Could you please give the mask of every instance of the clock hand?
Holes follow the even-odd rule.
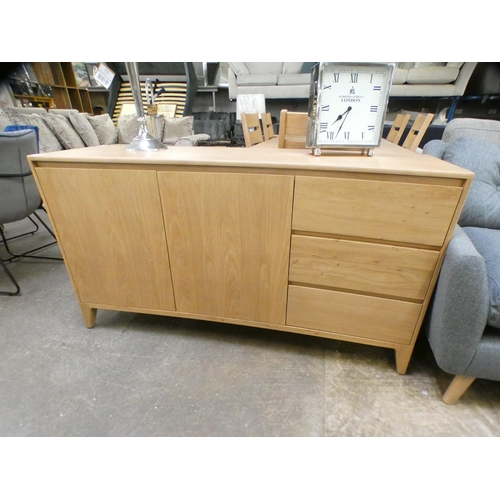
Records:
[[[353,107],[349,106],[344,114],[345,114],[344,120],[343,121],[339,128],[335,137],[337,137],[340,132],[341,129],[349,113],[352,109],[352,108]]]
[[[336,123],[338,121],[342,119],[345,114],[349,112],[352,108],[351,107],[347,107],[349,108],[343,113],[339,115],[338,116],[336,120],[332,123],[332,125]]]
[[[332,123],[333,126],[335,123],[343,118],[343,113],[342,115],[338,115],[337,119]]]

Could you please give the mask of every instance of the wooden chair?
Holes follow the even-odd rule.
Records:
[[[286,110],[282,110],[280,114],[280,121],[278,141],[278,148],[290,148],[301,149],[305,148],[307,129],[307,123],[308,117],[307,113],[295,112],[289,112]]]
[[[272,121],[271,113],[264,113],[266,114],[262,114],[262,121],[264,140],[266,141],[271,139],[275,137]]]
[[[398,114],[386,138],[386,140],[398,145],[408,122],[412,116],[409,114],[404,115],[402,114]]]
[[[245,144],[246,147],[250,147],[263,142],[264,140],[258,113],[254,113],[248,114],[241,112],[241,119]]]
[[[403,148],[408,149],[415,152],[419,145],[424,135],[434,116],[431,112],[427,114],[419,114],[415,120],[412,127],[409,132],[405,140],[402,145]]]

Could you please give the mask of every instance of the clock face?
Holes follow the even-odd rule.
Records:
[[[315,115],[311,124],[314,130],[310,131],[308,146],[328,147],[341,146],[349,147],[362,146],[379,146],[381,138],[393,69],[393,65],[387,64],[334,64],[322,63],[319,70],[316,105],[314,107]]]

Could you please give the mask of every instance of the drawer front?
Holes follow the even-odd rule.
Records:
[[[287,320],[287,325],[354,336],[360,338],[366,338],[402,344],[408,344],[413,334],[421,309],[421,305],[414,303],[342,292],[291,285],[289,289]]]
[[[324,178],[297,176],[296,181],[292,228],[297,231],[305,231],[345,235],[383,240],[441,246],[443,243],[462,191],[461,187],[356,179]]]
[[[371,293],[423,300],[425,296],[440,252],[435,251],[335,239],[294,235],[292,239],[289,281],[298,283],[331,287]]]

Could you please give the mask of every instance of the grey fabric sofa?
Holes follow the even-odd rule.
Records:
[[[438,367],[455,376],[442,398],[448,404],[455,404],[476,378],[481,378],[500,381],[500,122],[475,119],[455,119],[448,124],[442,139],[431,141],[424,146],[422,154],[430,154],[475,172],[475,176],[455,232],[447,250],[432,302],[429,308],[424,327]]]
[[[72,149],[120,143],[128,144],[137,136],[139,129],[136,114],[124,115],[118,120],[117,127],[108,114],[93,116],[86,113],[80,113],[76,110],[62,109],[52,109],[48,112],[43,108],[13,108],[0,109],[0,131],[5,130],[6,125],[32,125],[37,127],[39,131],[39,149],[41,153],[52,152],[67,149]],[[161,142],[168,145],[186,145],[195,146],[199,141],[210,138],[207,134],[194,134],[193,116],[170,118],[160,115],[161,137]]]

